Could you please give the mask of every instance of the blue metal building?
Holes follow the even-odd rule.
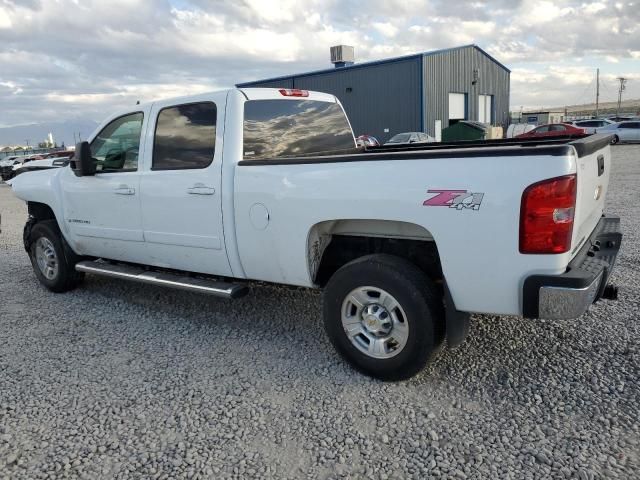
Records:
[[[297,88],[324,92],[336,95],[344,106],[356,134],[370,134],[384,142],[397,132],[420,131],[434,135],[436,121],[440,121],[443,129],[459,120],[473,120],[496,125],[507,125],[509,118],[510,70],[478,46],[467,45],[459,47],[364,63],[334,61],[336,68],[241,83],[237,87]]]

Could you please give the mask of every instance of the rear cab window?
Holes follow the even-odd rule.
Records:
[[[243,144],[243,160],[259,160],[311,155],[354,149],[356,145],[351,129],[345,114],[337,102],[310,100],[269,99],[265,100],[247,100],[244,105]]]

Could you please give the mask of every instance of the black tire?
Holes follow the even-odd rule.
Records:
[[[445,321],[442,293],[430,279],[420,269],[410,262],[402,258],[384,254],[376,254],[357,259],[343,266],[332,276],[325,289],[323,297],[324,319],[325,328],[330,340],[338,352],[359,371],[376,378],[394,381],[410,378],[424,368],[443,341]],[[375,358],[365,353],[355,346],[343,328],[342,319],[344,302],[352,291],[364,286],[382,289],[393,297],[401,308],[408,324],[408,333],[405,345],[396,355],[389,358]]]
[[[619,137],[616,135],[614,135],[610,143],[612,145],[614,145],[618,143],[619,141]]]
[[[74,289],[81,283],[84,278],[84,273],[75,271],[75,265],[79,259],[66,245],[57,224],[55,220],[49,220],[36,223],[31,230],[29,238],[29,255],[34,272],[40,283],[52,292],[61,293]],[[56,274],[49,278],[46,276],[38,265],[37,256],[38,241],[42,238],[46,239],[52,246],[55,253],[57,268]]]

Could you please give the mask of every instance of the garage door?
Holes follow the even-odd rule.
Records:
[[[449,120],[463,120],[467,117],[465,116],[466,110],[466,95],[463,93],[449,93]]]

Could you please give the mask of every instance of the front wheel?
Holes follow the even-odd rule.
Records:
[[[76,271],[74,262],[69,257],[74,255],[64,250],[64,240],[55,221],[43,221],[35,224],[31,230],[29,238],[30,245],[29,254],[34,271],[40,283],[50,290],[59,293],[73,289],[82,281],[84,274]]]
[[[389,255],[379,254],[363,257],[353,261],[340,268],[329,281],[324,293],[324,316],[325,328],[332,343],[339,353],[356,368],[366,374],[384,380],[401,380],[411,377],[424,368],[443,339],[444,327],[444,314],[442,296],[437,288],[421,270],[407,260]]]
[[[619,137],[616,135],[615,134],[610,143],[612,145],[613,145],[617,144],[619,141]]]

